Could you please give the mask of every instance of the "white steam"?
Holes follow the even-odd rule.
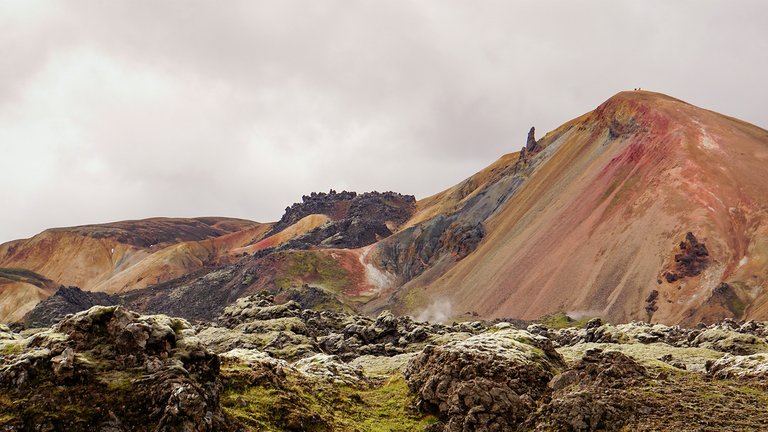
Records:
[[[439,298],[418,314],[416,318],[417,321],[442,322],[448,321],[452,314],[453,309],[450,300],[443,298]]]

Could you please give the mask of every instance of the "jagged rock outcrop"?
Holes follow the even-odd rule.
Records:
[[[539,148],[537,142],[535,138],[535,127],[532,126],[528,133],[526,143],[525,149],[527,153],[535,153]]]
[[[711,325],[697,332],[692,332],[690,337],[694,337],[690,342],[691,346],[701,347],[711,349],[736,355],[746,355],[768,351],[768,338],[766,338],[764,323],[749,322],[740,325],[732,320],[725,320],[719,323]]]
[[[680,242],[679,247],[681,253],[675,255],[675,270],[666,272],[664,276],[666,281],[670,283],[680,279],[699,275],[709,264],[709,252],[705,244],[698,241],[693,232],[688,232],[684,241]]]
[[[285,209],[285,212],[279,221],[273,225],[271,233],[276,233],[297,222],[306,216],[313,214],[326,214],[333,218],[339,219],[343,217],[348,209],[351,201],[357,197],[357,193],[345,191],[339,192],[330,189],[329,193],[319,192],[320,193],[313,192],[309,195],[303,195],[301,203],[295,203]]]
[[[95,307],[65,319],[50,329],[35,333],[24,339],[3,342],[4,355],[0,357],[0,385],[2,392],[13,400],[25,400],[25,404],[14,404],[0,408],[15,418],[4,430],[59,430],[82,431],[100,430],[183,431],[233,430],[233,423],[219,407],[218,356],[205,349],[195,335],[195,331],[185,320],[163,316],[142,316],[118,306]]]
[[[269,235],[278,233],[307,216],[322,214],[330,218],[328,222],[308,232],[291,239],[277,246],[258,250],[253,256],[262,257],[275,252],[295,249],[328,248],[355,248],[367,246],[391,235],[394,229],[409,219],[415,213],[415,196],[390,192],[372,192],[360,194],[345,191],[338,193],[332,190],[328,193],[314,193],[302,197],[303,202],[294,204],[288,208],[279,222],[275,223]]]
[[[52,296],[37,304],[34,309],[26,314],[22,320],[25,326],[30,327],[46,327],[56,323],[69,314],[73,314],[90,308],[93,306],[110,306],[119,304],[119,299],[115,296],[104,293],[83,291],[77,287],[69,287],[61,286]]]
[[[565,367],[563,362],[548,340],[537,337],[525,331],[503,328],[496,332],[481,334],[462,341],[439,346],[428,346],[408,364],[405,374],[410,390],[416,394],[419,407],[426,412],[436,414],[443,424],[433,430],[452,431],[481,430],[496,431],[515,430],[536,408],[536,404],[547,392],[547,384],[558,371]]]
[[[542,147],[539,144],[535,138],[535,127],[531,127],[528,133],[525,146],[523,146],[519,152],[519,156],[515,164],[515,172],[519,172],[528,162],[531,157],[540,151]]]
[[[659,291],[654,289],[649,294],[645,301],[646,304],[644,308],[648,314],[650,322],[650,317],[652,317],[653,313],[658,310],[657,300],[658,302]]]

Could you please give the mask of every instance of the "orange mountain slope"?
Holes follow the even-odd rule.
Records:
[[[25,313],[33,308],[35,304],[51,295],[58,287],[54,282],[38,274],[27,270],[15,268],[0,268],[0,322],[5,321],[11,322],[19,320],[23,317]]]
[[[485,236],[474,252],[436,272],[430,268],[395,290],[386,301],[405,312],[415,313],[439,301],[454,315],[473,312],[486,317],[536,318],[553,312],[601,316],[617,321],[644,319],[669,323],[711,320],[728,316],[768,319],[768,296],[765,291],[768,266],[768,131],[660,94],[643,92],[620,92],[593,111],[561,127],[541,140],[544,148],[536,157],[539,163],[505,203],[484,222]],[[680,247],[689,231],[705,247],[699,257]]]
[[[0,282],[0,297],[3,308],[0,312],[0,322],[19,317],[33,307],[35,303],[51,294],[59,284],[77,286],[90,291],[118,292],[140,288],[181,276],[215,262],[232,248],[241,247],[259,239],[269,230],[269,226],[239,219],[220,218],[176,219],[155,218],[143,220],[67,228],[49,229],[29,239],[13,241],[0,245],[0,269],[26,269],[53,281],[45,288],[16,281]]]

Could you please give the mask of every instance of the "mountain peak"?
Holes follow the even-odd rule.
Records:
[[[697,108],[685,102],[660,93],[641,90],[623,91],[616,94],[598,106],[593,112],[597,120],[602,123],[613,122],[642,124],[646,126],[659,126],[655,123],[664,120],[668,120],[681,110],[685,111]],[[665,121],[660,122],[666,125]]]

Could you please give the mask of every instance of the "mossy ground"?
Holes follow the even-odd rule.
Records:
[[[675,360],[684,363],[692,371],[703,372],[707,361],[720,359],[724,353],[705,348],[687,347],[675,347],[662,343],[653,343],[649,344],[635,343],[618,344],[600,343],[583,343],[572,346],[561,347],[556,350],[568,361],[573,362],[580,358],[590,349],[597,348],[606,351],[619,351],[631,357],[644,366],[649,367],[676,371],[678,369],[658,359],[665,355],[671,355]]]
[[[768,431],[768,383],[754,380],[727,380],[711,379],[699,373],[665,370],[660,378],[650,380],[640,387],[628,389],[627,397],[642,400],[643,404],[653,408],[650,413],[643,416],[634,424],[629,425],[629,431],[655,431],[660,430],[671,431]],[[662,372],[657,369],[651,369],[651,374]]]
[[[347,289],[351,283],[347,271],[332,258],[320,252],[314,251],[292,251],[287,253],[287,266],[275,280],[275,284],[278,288],[285,289],[305,283],[310,283],[322,286],[331,292],[340,293]]]
[[[10,356],[20,354],[23,350],[23,346],[21,342],[11,341],[0,345],[0,355]]]
[[[250,430],[271,431],[297,430],[316,431],[418,431],[437,420],[433,417],[423,415],[414,409],[415,404],[408,391],[404,378],[398,374],[388,378],[359,386],[337,385],[309,379],[291,374],[277,384],[269,382],[255,385],[241,379],[246,376],[241,368],[227,366],[223,371],[225,388],[221,401],[226,411]]]
[[[537,320],[540,324],[553,329],[562,329],[571,327],[582,328],[592,317],[584,317],[577,320],[573,319],[564,312],[558,312],[553,314],[545,315]]]
[[[106,394],[105,389],[87,388],[83,386],[76,387],[57,385],[49,381],[40,381],[37,385],[34,393],[28,394],[17,392],[0,398],[0,428],[16,426],[23,424],[31,425],[36,424],[40,425],[47,424],[65,429],[81,430],[88,425],[94,423],[100,414],[100,407],[116,402],[103,398],[97,401],[97,394]]]
[[[98,430],[97,425],[108,417],[108,412],[113,411],[125,422],[138,425],[144,424],[149,416],[145,401],[147,389],[138,391],[136,383],[147,375],[141,373],[139,369],[122,371],[113,370],[102,371],[98,364],[85,373],[82,362],[76,361],[81,369],[77,376],[63,380],[54,376],[48,369],[37,369],[28,382],[20,388],[11,389],[0,395],[0,430],[42,430],[83,431]],[[139,427],[131,430],[143,431],[148,429]]]

